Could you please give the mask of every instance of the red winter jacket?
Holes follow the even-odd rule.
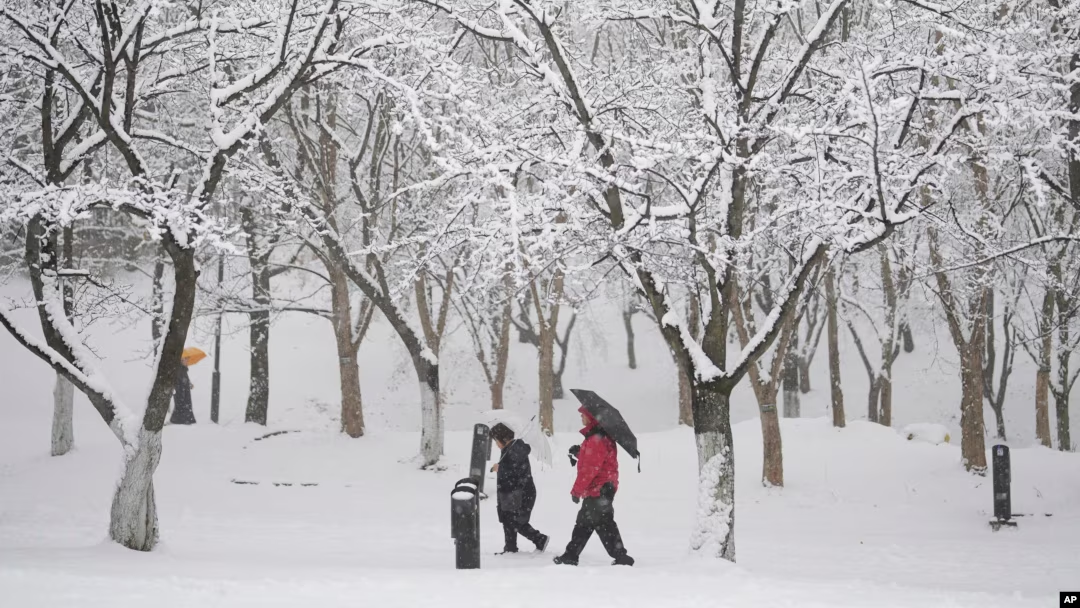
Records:
[[[602,486],[610,481],[617,491],[618,485],[618,470],[617,449],[615,441],[597,429],[597,423],[583,406],[579,411],[589,419],[589,424],[580,431],[585,437],[578,454],[577,478],[570,495],[578,498],[599,497]]]

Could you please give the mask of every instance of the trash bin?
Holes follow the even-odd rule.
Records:
[[[455,542],[457,569],[480,569],[479,491],[473,478],[468,478],[457,481],[451,494],[451,535]]]

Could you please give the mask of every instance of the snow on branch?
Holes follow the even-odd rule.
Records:
[[[729,377],[740,378],[757,359],[766,352],[783,328],[785,318],[794,313],[800,302],[800,296],[814,268],[826,257],[827,245],[821,238],[814,237],[806,245],[792,272],[774,300],[773,306],[761,326],[743,347],[734,364],[730,366]]]
[[[294,27],[300,12],[297,0],[293,0],[291,7],[279,25],[279,34],[273,49],[273,59],[224,87],[212,88],[210,94],[211,139],[215,148],[207,157],[202,179],[192,195],[206,205],[211,199],[221,182],[228,160],[240,150],[243,144],[250,141],[265,127],[278,111],[305,82],[319,59],[323,59],[338,42],[342,31],[342,16],[338,14],[340,0],[331,0],[324,5],[310,26],[308,45],[294,58],[290,59],[288,51]],[[233,101],[263,89],[270,89],[243,114],[237,124],[227,131],[224,126],[224,108]],[[216,22],[211,21],[209,50],[211,76],[217,75]],[[271,86],[275,78],[280,75],[280,79]]]
[[[976,260],[969,262],[935,269],[918,278],[923,279],[938,273],[949,273],[965,269],[981,266],[1002,258],[1007,258],[1026,250],[1052,243],[1080,243],[1080,234],[1060,234],[1044,236],[1000,251],[987,254]]]
[[[0,208],[0,223],[24,224],[34,218],[62,227],[71,225],[77,220],[86,218],[94,208],[108,208],[147,220],[146,228],[152,238],[158,239],[166,229],[184,241],[181,246],[195,246],[205,243],[226,249],[231,249],[228,239],[235,230],[222,220],[205,215],[194,200],[184,191],[168,188],[163,184],[133,178],[125,187],[112,187],[106,184],[96,183],[65,185],[49,185],[35,190],[13,191],[6,192],[7,204]]]
[[[156,51],[157,47],[165,43],[190,34],[207,32],[212,29],[218,33],[240,33],[261,28],[272,23],[262,17],[255,17],[240,21],[233,21],[223,20],[215,17],[198,20],[192,20],[154,36],[149,37],[144,40],[142,46],[143,52],[148,54]]]

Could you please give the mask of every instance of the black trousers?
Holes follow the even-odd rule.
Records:
[[[509,516],[502,522],[505,540],[504,545],[504,550],[509,551],[517,551],[517,537],[519,534],[538,546],[544,535],[531,526],[528,521],[518,521]]]
[[[594,531],[600,539],[607,553],[613,558],[619,558],[627,555],[618,527],[614,519],[613,496],[607,497],[584,498],[572,535],[564,555],[577,559],[589,541]]]

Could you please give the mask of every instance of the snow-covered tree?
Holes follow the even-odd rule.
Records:
[[[429,303],[430,332],[412,318],[408,306],[410,296],[427,295],[435,259],[461,246],[471,200],[466,197],[448,200],[439,190],[444,181],[439,173],[455,174],[454,161],[443,155],[444,139],[459,137],[454,124],[455,109],[444,111],[445,89],[454,79],[454,66],[442,63],[443,47],[453,45],[439,31],[425,31],[416,26],[415,9],[404,6],[371,17],[384,34],[357,43],[355,52],[327,57],[327,64],[354,68],[359,77],[334,81],[319,106],[293,110],[284,141],[262,140],[262,160],[277,174],[276,183],[266,185],[265,208],[283,221],[303,222],[298,228],[317,257],[359,289],[368,304],[360,304],[359,323],[350,322],[351,331],[339,333],[339,344],[351,333],[353,342],[341,351],[346,355],[366,329],[371,313],[377,309],[396,331],[414,366],[420,391],[422,422],[420,458],[422,467],[436,466],[443,452],[444,432],[438,358],[433,346],[442,338],[451,291],[442,292],[433,311]],[[341,299],[338,327],[345,320],[344,289],[335,288]]]
[[[126,547],[146,551],[154,547],[159,537],[153,478],[161,453],[161,437],[194,308],[198,270],[194,251],[202,244],[222,243],[225,231],[208,212],[230,166],[300,87],[339,66],[325,59],[338,51],[347,16],[337,0],[319,4],[297,0],[278,2],[235,2],[204,13],[195,5],[179,24],[163,18],[159,1],[123,3],[103,1],[45,3],[15,0],[0,7],[3,53],[39,84],[38,120],[31,138],[40,143],[38,160],[28,156],[9,160],[23,175],[4,185],[0,223],[19,222],[25,229],[25,264],[31,279],[43,339],[17,326],[8,312],[0,309],[0,323],[25,347],[82,391],[124,447],[124,469],[113,497],[109,537]],[[63,310],[60,279],[72,270],[60,266],[55,234],[100,207],[137,217],[171,260],[173,293],[145,408],[131,408],[121,401],[96,366],[94,358]],[[106,148],[118,158],[98,180],[80,179],[74,172],[88,156]],[[177,176],[177,156],[195,160],[189,173]]]
[[[512,48],[516,61],[508,67],[518,74],[500,91],[483,90],[489,111],[471,125],[477,131],[470,154],[478,167],[501,165],[538,176],[552,202],[546,214],[509,216],[522,234],[532,226],[551,226],[557,214],[565,214],[565,229],[598,260],[619,265],[650,305],[666,339],[693,378],[693,411],[701,477],[701,515],[692,546],[708,554],[734,560],[733,465],[729,412],[731,391],[794,316],[804,288],[833,245],[850,253],[869,248],[919,212],[917,194],[924,180],[936,171],[952,131],[937,125],[911,124],[910,117],[923,98],[910,92],[920,81],[918,69],[895,69],[881,60],[884,33],[868,34],[840,50],[825,44],[847,1],[840,0],[822,8],[804,29],[786,17],[801,7],[783,3],[762,11],[740,2],[582,3],[507,1],[493,5],[469,1],[417,0],[473,36],[475,49]],[[774,304],[740,352],[729,358],[728,339],[736,281],[748,280],[738,262],[754,242],[786,230],[789,268],[774,285]],[[703,284],[703,339],[694,341],[672,296],[679,284]],[[632,40],[615,69],[591,61],[598,36],[581,31],[587,23],[603,24],[617,39]],[[914,30],[910,17],[934,13],[900,4],[907,29]],[[750,229],[751,215],[764,230]],[[617,27],[617,20],[632,21],[633,26]],[[917,131],[933,144],[922,146]],[[764,211],[774,196],[780,203]]]
[[[869,385],[867,407],[869,421],[891,427],[894,379],[892,373],[893,366],[902,351],[902,330],[906,321],[907,304],[911,296],[915,269],[915,255],[919,232],[912,230],[903,230],[889,244],[878,244],[875,252],[856,256],[849,263],[849,280],[840,297],[840,307],[853,342],[867,375]]]

